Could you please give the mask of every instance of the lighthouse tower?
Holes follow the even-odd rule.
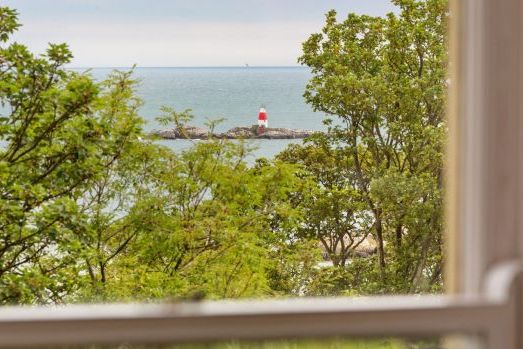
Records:
[[[264,107],[260,108],[258,116],[258,125],[259,133],[263,133],[263,132],[268,126],[267,112],[266,111]]]

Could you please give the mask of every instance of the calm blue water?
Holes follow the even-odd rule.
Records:
[[[207,119],[225,118],[224,122],[217,127],[217,131],[223,131],[236,126],[248,126],[256,123],[258,110],[262,104],[268,111],[269,127],[282,127],[324,130],[323,115],[315,112],[304,102],[302,95],[310,75],[309,69],[301,67],[227,67],[225,68],[136,68],[135,75],[141,81],[137,92],[145,103],[141,110],[141,114],[147,121],[146,129],[150,130],[162,128],[155,120],[162,105],[170,106],[177,110],[192,109],[195,119],[191,124],[202,127]],[[295,140],[257,140],[251,142],[259,148],[254,156],[272,157]],[[191,144],[187,141],[171,140],[161,142],[175,149],[183,149]],[[101,79],[111,72],[112,68],[97,68],[92,70],[92,74],[96,79]]]

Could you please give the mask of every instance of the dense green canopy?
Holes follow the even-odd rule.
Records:
[[[143,121],[139,114],[140,100],[136,95],[132,70],[110,74],[105,81],[97,82],[87,72],[79,73],[63,68],[73,57],[66,44],[51,44],[44,55],[34,55],[23,45],[10,41],[11,34],[19,27],[16,10],[0,8],[0,303],[43,303],[168,298],[224,298],[436,291],[441,287],[442,241],[442,155],[446,129],[444,116],[446,56],[445,32],[448,15],[445,0],[397,1],[401,12],[382,18],[351,14],[339,23],[335,12],[329,12],[323,32],[311,36],[304,44],[300,62],[312,68],[313,76],[305,91],[305,98],[315,109],[331,115],[329,133],[315,136],[282,152],[275,160],[259,159],[250,167],[246,160],[250,150],[247,143],[213,139],[176,153],[158,144],[142,130]],[[160,122],[180,124],[190,119],[190,111],[178,112],[164,107]],[[334,265],[322,266],[322,254]]]
[[[376,272],[364,279],[371,292],[409,292],[428,291],[440,288],[442,267],[442,161],[446,131],[445,110],[447,54],[446,37],[448,13],[446,0],[395,0],[400,14],[390,14],[385,18],[351,14],[342,22],[338,22],[335,11],[328,12],[325,26],[321,33],[313,34],[303,45],[303,55],[299,58],[300,62],[311,67],[313,76],[306,89],[305,98],[315,109],[333,116],[330,136],[311,139],[306,145],[291,148],[283,157],[303,164],[312,171],[324,196],[336,198],[329,203],[341,202],[332,210],[324,203],[319,204],[320,216],[325,215],[336,222],[333,229],[314,228],[312,223],[308,229],[313,235],[330,239],[334,236],[345,236],[350,240],[371,232],[377,246]],[[348,254],[335,256],[343,262]],[[318,221],[317,212],[311,223]]]

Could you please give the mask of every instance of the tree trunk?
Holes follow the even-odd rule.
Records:
[[[376,221],[375,222],[376,235],[377,239],[378,247],[378,254],[379,264],[382,282],[386,281],[385,280],[385,269],[386,265],[385,260],[384,241],[383,236],[383,228],[381,220],[381,214],[378,208],[374,212]]]

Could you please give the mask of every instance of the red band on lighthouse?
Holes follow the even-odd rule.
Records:
[[[258,116],[258,126],[262,126],[266,128],[268,127],[268,124],[267,113],[265,109],[266,108],[260,108],[260,110]]]

